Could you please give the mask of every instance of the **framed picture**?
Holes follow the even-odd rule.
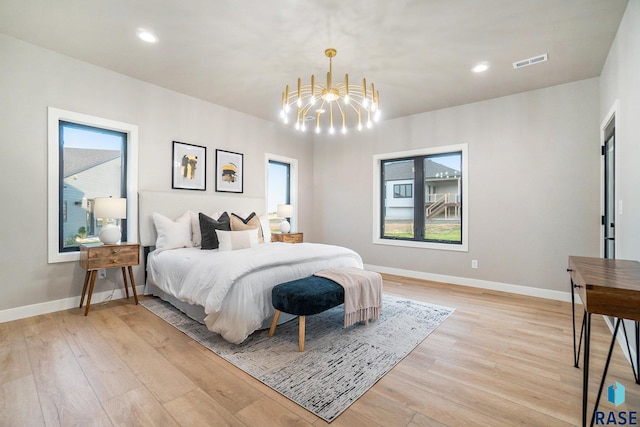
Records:
[[[243,193],[243,154],[216,149],[216,191],[221,192],[228,192]]]
[[[206,190],[206,147],[205,147],[173,141],[172,176],[172,189],[202,190]]]

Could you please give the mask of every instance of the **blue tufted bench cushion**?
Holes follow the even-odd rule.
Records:
[[[276,310],[268,336],[272,337],[275,332],[280,313],[283,312],[299,316],[299,352],[304,351],[305,331],[305,316],[317,314],[344,303],[344,288],[331,280],[321,277],[312,276],[276,285],[272,290],[272,302],[273,306]]]
[[[274,308],[282,312],[301,316],[317,314],[344,303],[344,288],[331,280],[325,278],[314,276],[308,277],[280,284],[275,286],[272,291],[272,303]]]

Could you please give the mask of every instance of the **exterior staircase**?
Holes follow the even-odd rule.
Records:
[[[459,208],[461,204],[458,195],[452,195],[448,193],[446,194],[436,195],[433,202],[427,203],[426,210],[426,219],[431,219],[437,216],[447,209],[451,207]],[[455,213],[454,218],[460,218],[459,209],[454,209]],[[444,215],[448,218],[450,216]]]

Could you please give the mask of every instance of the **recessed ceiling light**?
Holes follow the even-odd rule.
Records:
[[[472,68],[472,71],[476,73],[480,73],[488,70],[489,66],[488,63],[484,62],[478,64]]]
[[[146,30],[140,29],[137,32],[137,36],[142,40],[149,43],[154,43],[158,42],[158,38],[152,33]]]

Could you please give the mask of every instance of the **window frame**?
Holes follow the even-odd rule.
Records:
[[[103,128],[105,127],[90,126],[64,120],[59,120],[59,129],[58,136],[63,135],[66,130],[82,130],[86,132],[90,132],[111,134],[119,138],[123,138],[125,149],[120,148],[120,157],[122,164],[126,166],[128,163],[128,157],[126,149],[129,137],[128,133]],[[79,246],[65,246],[64,242],[64,238],[60,236],[60,232],[64,232],[64,223],[67,222],[68,206],[63,194],[63,190],[65,183],[65,178],[61,167],[59,171],[59,181],[58,185],[59,191],[59,207],[64,212],[59,219],[59,252],[63,253],[79,251]],[[117,193],[112,193],[108,196],[127,198],[127,190],[126,186],[127,180],[127,169],[120,166],[120,185]],[[128,235],[127,219],[124,218],[120,220],[122,231],[122,241],[127,241]],[[64,161],[64,151],[65,147],[59,143],[59,151],[60,165],[63,166]],[[93,218],[94,226],[97,219]],[[91,235],[97,238],[97,234]],[[92,231],[94,227],[90,227]]]
[[[434,147],[398,152],[379,154],[373,156],[373,221],[372,240],[373,244],[418,248],[468,252],[468,232],[468,198],[469,194],[468,157],[468,143]],[[382,166],[384,161],[395,160],[403,160],[421,156],[441,155],[456,152],[462,152],[461,166],[462,194],[461,243],[451,243],[404,239],[383,238],[381,234],[383,218],[383,195]],[[422,208],[416,207],[415,212],[422,212]],[[416,190],[414,181],[413,193],[415,198]]]
[[[54,263],[79,261],[79,251],[61,251],[59,246],[60,238],[60,218],[63,213],[59,210],[60,202],[60,171],[63,167],[60,152],[59,130],[61,121],[121,132],[127,134],[126,171],[122,171],[126,174],[127,211],[126,232],[128,242],[133,243],[137,242],[138,230],[138,126],[130,124],[88,115],[64,110],[48,106],[48,263]]]
[[[286,199],[285,204],[291,204],[291,165],[289,162],[279,161],[281,160],[268,159],[267,162],[268,169],[270,165],[274,164],[283,166],[287,168],[287,180]]]
[[[289,221],[291,225],[291,232],[298,231],[298,160],[293,158],[267,153],[265,153],[265,177],[264,181],[265,185],[265,213],[268,214],[269,190],[269,163],[274,162],[289,165],[289,202],[293,207],[293,213]]]

